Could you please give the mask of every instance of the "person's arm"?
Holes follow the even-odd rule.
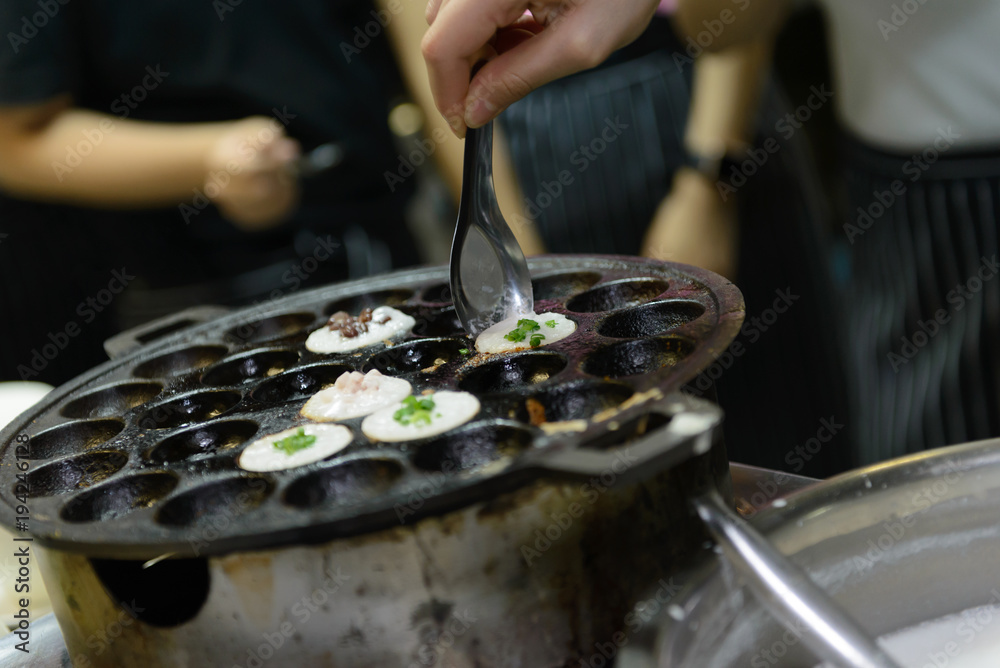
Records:
[[[194,198],[196,191],[204,191],[228,218],[248,228],[270,225],[287,214],[296,201],[296,185],[284,166],[298,154],[297,144],[286,138],[280,125],[275,120],[259,117],[224,123],[172,124],[135,121],[73,107],[68,95],[34,105],[0,107],[0,189],[16,197],[101,208],[146,208],[181,204]],[[215,189],[206,187],[213,175],[221,173]]]
[[[703,55],[696,61],[689,118],[685,133],[685,145],[692,154],[707,156],[739,155],[752,140],[753,126],[770,50],[770,41],[758,41],[751,44]],[[657,210],[643,244],[642,255],[704,267],[732,279],[736,273],[738,232],[734,193],[720,193],[717,182],[686,166],[676,172],[670,193]]]
[[[423,8],[420,3],[407,0],[397,4],[384,0],[377,0],[378,8],[391,12],[393,8],[400,10],[387,25],[387,33],[396,55],[396,60],[412,97],[424,113],[425,121],[424,134],[436,143],[434,155],[439,169],[457,204],[461,193],[464,152],[463,142],[453,135],[445,119],[434,111],[434,101],[429,83],[427,70],[419,57],[421,41],[427,29]],[[501,210],[526,255],[544,253],[544,246],[533,223],[524,214],[523,199],[506,143],[498,127],[494,140],[494,180],[496,193]]]

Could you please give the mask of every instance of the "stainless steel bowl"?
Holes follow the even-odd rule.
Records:
[[[930,451],[847,473],[777,501],[749,521],[852,614],[872,636],[880,636],[977,607],[989,612],[993,622],[970,623],[951,645],[921,649],[918,666],[951,665],[978,633],[1000,634],[1000,438]],[[766,611],[722,557],[708,550],[700,568],[676,579],[686,585],[661,611],[657,624],[648,624],[646,637],[623,648],[616,665],[622,668],[657,667],[799,667],[819,664],[807,648],[803,629],[780,624]]]

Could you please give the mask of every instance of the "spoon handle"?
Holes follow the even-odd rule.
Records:
[[[468,128],[465,140],[463,172],[463,187],[459,207],[459,219],[466,227],[476,220],[484,220],[493,207],[498,207],[493,186],[493,169],[492,165],[493,141],[493,121],[480,128]]]

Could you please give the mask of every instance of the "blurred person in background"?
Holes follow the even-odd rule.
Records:
[[[842,302],[842,329],[851,411],[848,425],[859,463],[875,462],[930,448],[1000,435],[1000,288],[997,242],[1000,200],[1000,77],[995,66],[1000,53],[995,34],[1000,24],[1000,4],[986,0],[941,4],[842,1],[821,1],[827,19],[844,176],[845,211],[840,230],[850,247],[850,281]],[[791,8],[787,0],[767,0],[747,9],[719,41],[719,48],[755,39],[760,30],[767,30]],[[692,30],[726,3],[682,0],[681,23]]]
[[[835,74],[835,104],[842,127],[848,203],[842,229],[851,247],[850,285],[841,302],[841,327],[851,407],[847,420],[856,463],[873,462],[937,446],[1000,434],[1000,283],[995,281],[1000,163],[996,156],[1000,127],[995,120],[1000,88],[995,71],[1000,5],[986,0],[972,0],[956,4],[825,2]],[[538,85],[602,62],[614,49],[634,39],[656,9],[652,0],[632,0],[612,6],[592,0],[570,4],[533,2],[531,19],[521,18],[526,3],[509,1],[432,0],[427,10],[431,27],[423,45],[439,109],[459,128],[479,124]],[[779,27],[791,6],[790,0],[763,0],[735,5],[731,0],[681,0],[679,23],[690,37],[730,13],[706,48],[718,50],[759,40]],[[468,83],[468,64],[491,39],[501,54],[475,77],[494,82],[489,88]],[[526,31],[532,36],[515,40],[506,34]]]
[[[0,304],[9,318],[0,341],[0,378],[62,382],[106,359],[99,343],[119,331],[192,305],[266,302],[298,289],[415,264],[421,259],[406,218],[419,179],[400,166],[412,145],[399,143],[390,130],[389,112],[407,92],[386,33],[403,10],[403,3],[297,1],[284,4],[182,1],[131,3],[113,0],[79,3],[10,0],[0,5],[0,160]],[[305,151],[333,142],[343,157],[336,167],[311,178],[298,179],[297,160]],[[435,113],[425,129],[430,154],[460,173],[461,142],[434,129]],[[417,41],[404,61],[419,61]]]

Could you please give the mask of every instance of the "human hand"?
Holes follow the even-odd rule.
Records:
[[[735,203],[732,198],[724,202],[712,182],[693,170],[682,168],[676,174],[670,194],[662,201],[647,232],[642,249],[642,255],[658,259],[698,266],[719,274],[731,280],[735,279],[738,259],[738,229]]]
[[[600,64],[614,51],[638,37],[654,15],[659,0],[570,0],[430,0],[427,9],[428,30],[421,44],[436,105],[457,135],[463,136],[467,127],[480,127],[497,116],[503,109],[547,82]],[[470,83],[471,66],[483,59],[489,60]]]
[[[282,126],[273,118],[251,117],[231,123],[215,143],[206,158],[206,173],[205,192],[218,208],[221,214],[239,228],[248,231],[264,230],[284,222],[297,205],[300,193],[297,181],[290,172],[289,166],[301,153],[298,142],[287,137]]]

